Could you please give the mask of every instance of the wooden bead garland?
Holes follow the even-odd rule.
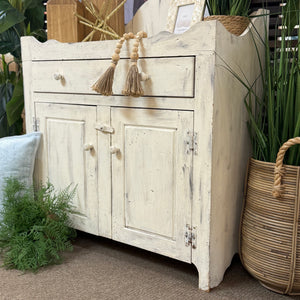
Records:
[[[135,37],[135,41],[133,45],[134,46],[133,48],[130,56],[131,60],[131,66],[128,72],[124,88],[122,92],[124,95],[129,96],[138,97],[144,94],[143,88],[142,88],[141,84],[141,80],[137,65],[137,61],[139,57],[138,50],[140,43],[141,39],[147,37],[147,33],[141,31],[140,30]]]
[[[109,96],[113,94],[112,89],[114,75],[115,69],[117,64],[120,59],[120,54],[123,43],[127,40],[135,38],[134,46],[130,55],[131,61],[131,66],[128,72],[124,88],[122,92],[124,95],[138,97],[144,94],[143,89],[141,85],[141,77],[138,71],[137,62],[139,56],[138,51],[141,39],[147,37],[147,33],[140,31],[135,36],[132,32],[124,34],[117,44],[112,58],[110,66],[102,76],[96,81],[92,87],[93,90],[105,96]]]
[[[112,89],[114,74],[115,69],[117,64],[120,59],[120,55],[119,55],[124,42],[127,40],[131,39],[134,37],[133,33],[125,33],[122,38],[121,38],[117,44],[113,56],[112,54],[112,58],[110,66],[102,76],[96,81],[92,87],[93,90],[103,95],[108,96],[112,95]]]

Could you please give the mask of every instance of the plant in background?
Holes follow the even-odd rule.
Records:
[[[273,53],[270,49],[267,36],[264,43],[265,55],[264,65],[262,58],[259,57],[261,73],[255,84],[251,85],[236,73],[225,63],[228,70],[247,88],[248,92],[245,98],[245,103],[249,117],[248,128],[252,144],[253,153],[252,157],[258,160],[268,162],[275,162],[277,154],[281,145],[291,138],[300,136],[300,69],[299,34],[299,28],[295,29],[296,25],[300,23],[300,4],[299,0],[289,0],[283,8],[282,14],[283,16],[281,35],[278,40],[280,41],[280,47],[275,47]],[[300,165],[300,155],[299,146],[293,146],[285,156],[285,163],[292,165]],[[262,86],[262,95],[256,92],[255,85]],[[266,37],[268,32],[266,28]]]
[[[16,86],[18,81],[20,81],[19,85],[22,84],[22,80],[21,80],[19,75],[16,74],[16,72],[10,71],[9,68],[10,63],[6,63],[3,53],[1,58],[2,64],[2,69],[0,69],[0,137],[19,134],[22,130],[22,121],[19,117],[10,127],[7,119],[7,115],[6,111],[8,102],[13,98],[14,87]],[[17,96],[17,90],[15,90],[14,97],[15,99]],[[11,108],[17,109],[17,107],[13,107]]]
[[[241,16],[248,16],[251,2],[251,0],[206,0],[206,4],[210,15],[222,15]]]
[[[252,276],[260,281],[263,286],[271,290],[282,294],[299,295],[300,281],[299,275],[300,266],[298,258],[300,249],[298,241],[300,237],[298,229],[299,195],[298,191],[299,173],[294,166],[300,166],[300,148],[295,145],[300,143],[300,94],[299,29],[294,26],[300,23],[300,0],[288,0],[282,10],[281,36],[276,40],[275,49],[271,51],[268,43],[260,45],[255,38],[255,44],[258,48],[265,47],[265,60],[261,62],[261,77],[256,81],[263,89],[256,93],[255,87],[244,82],[244,86],[248,89],[248,96],[245,101],[249,117],[248,127],[253,147],[253,158],[249,160],[246,179],[246,185],[240,229],[240,255],[242,263],[246,269]],[[285,159],[285,164],[283,167],[283,159]]]
[[[27,187],[21,182],[13,178],[7,178],[0,215],[0,248],[6,268],[15,268],[23,271],[27,270],[31,270],[35,271],[39,268],[46,265],[61,262],[61,251],[72,250],[72,246],[70,239],[76,237],[76,231],[70,228],[70,220],[69,215],[75,212],[71,203],[75,193],[75,189],[70,190],[70,186],[58,193],[56,193],[52,184],[48,183],[38,189],[31,187]]]
[[[249,93],[248,100],[245,101],[250,118],[248,125],[253,147],[253,157],[256,159],[269,162],[275,162],[278,151],[281,145],[289,139],[300,135],[300,55],[298,50],[299,46],[299,30],[294,29],[296,25],[300,23],[300,4],[299,0],[289,0],[283,8],[283,21],[280,40],[280,48],[275,48],[273,54],[270,50],[268,42],[265,46],[265,65],[261,67],[261,78],[263,89],[263,94],[261,98],[255,94],[252,87],[248,87]],[[286,163],[292,165],[300,165],[300,155],[299,146],[294,146],[286,155]]]
[[[43,29],[44,23],[44,15],[45,9],[42,0],[0,0],[0,54],[5,54],[9,53],[14,56],[14,61],[17,66],[17,71],[9,71],[9,65],[5,61],[2,55],[2,69],[0,72],[0,138],[9,135],[20,134],[22,128],[20,125],[22,121],[21,114],[24,106],[21,55],[20,36],[32,35],[41,41],[46,41],[46,34]]]

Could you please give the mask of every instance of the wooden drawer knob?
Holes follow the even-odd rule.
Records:
[[[62,74],[57,73],[56,72],[53,76],[55,80],[63,80],[64,78]]]
[[[84,151],[89,151],[94,149],[94,146],[92,144],[88,143],[89,144],[85,144],[83,147]]]
[[[120,149],[119,148],[115,146],[111,146],[110,149],[110,153],[112,154],[116,154],[120,153]]]
[[[146,81],[150,79],[150,75],[147,74],[143,72],[142,72],[140,73],[139,74],[141,82],[142,81]]]

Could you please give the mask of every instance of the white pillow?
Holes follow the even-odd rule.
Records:
[[[36,153],[40,142],[41,136],[41,132],[34,132],[28,134],[22,135],[5,137],[0,139],[0,210],[2,207],[1,203],[3,198],[3,189],[5,185],[5,178],[9,177],[13,177],[23,182],[27,185],[32,185],[33,181],[33,175],[35,159]]]

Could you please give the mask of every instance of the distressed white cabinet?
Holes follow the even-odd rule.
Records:
[[[185,261],[191,262],[191,252],[183,241],[186,224],[191,224],[191,191],[189,187],[189,181],[192,175],[192,156],[186,149],[187,130],[193,131],[193,112],[189,111],[118,108],[112,108],[111,119],[115,133],[112,137],[112,145],[121,150],[112,157],[112,235],[114,239],[136,246]]]
[[[150,80],[143,82],[145,96],[138,98],[128,97],[121,94],[125,78],[130,65],[129,57],[133,41],[124,44],[114,78],[113,96],[107,97],[95,93],[90,87],[108,67],[117,41],[110,41],[67,44],[49,41],[43,45],[31,37],[22,37],[22,47],[27,131],[39,130],[44,134],[38,154],[35,173],[36,179],[44,181],[48,179],[58,187],[64,187],[71,183],[78,184],[77,195],[73,203],[82,214],[73,217],[75,228],[136,246],[195,265],[199,272],[199,289],[208,290],[218,285],[237,250],[239,217],[242,201],[243,181],[249,150],[246,125],[247,117],[244,107],[243,98],[246,92],[240,84],[224,66],[224,61],[237,72],[246,74],[250,83],[258,77],[259,69],[252,34],[248,31],[238,38],[230,34],[216,21],[198,23],[182,35],[175,35],[164,32],[142,41],[138,65],[139,69],[150,75]],[[253,19],[257,31],[262,33],[264,29],[263,18]]]
[[[98,234],[98,213],[97,190],[97,172],[98,164],[96,152],[97,152],[97,137],[94,133],[94,127],[96,120],[96,107],[76,105],[70,112],[70,105],[44,103],[36,103],[35,106],[36,115],[38,115],[39,129],[43,134],[43,142],[40,148],[41,155],[45,161],[39,165],[43,180],[48,178],[55,187],[66,187],[72,183],[77,184],[77,194],[74,200],[74,205],[80,214],[71,216],[78,229],[89,232],[94,234]],[[90,145],[96,148],[89,149]]]

